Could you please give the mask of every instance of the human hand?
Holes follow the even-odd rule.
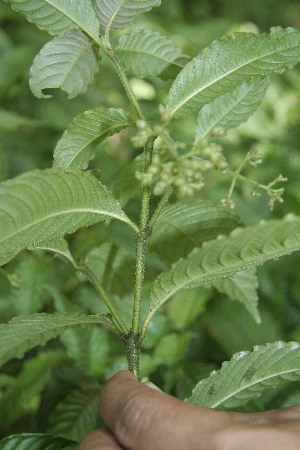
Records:
[[[100,398],[100,409],[101,415],[108,428],[94,431],[85,437],[80,446],[79,450],[120,450],[124,449],[133,450],[300,450],[300,406],[273,411],[251,414],[217,411],[185,403],[156,389],[141,384],[130,372],[124,371],[115,375],[102,390]]]

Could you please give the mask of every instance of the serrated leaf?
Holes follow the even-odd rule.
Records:
[[[173,65],[183,68],[183,65],[177,62],[183,55],[181,50],[176,45],[174,42],[168,39],[160,33],[149,30],[138,30],[134,29],[128,33],[121,36],[117,45],[116,51],[123,66],[137,76],[142,78],[147,77],[154,77],[160,75],[168,66]]]
[[[81,227],[88,226],[105,219],[115,218],[125,222],[135,227],[122,210],[110,191],[91,175],[77,171],[67,172],[57,169],[48,169],[43,171],[38,170],[25,173],[13,179],[3,182],[0,187],[0,265],[7,263],[19,252],[23,249],[37,246],[44,242],[50,241],[54,239],[60,239],[66,234],[72,233]]]
[[[261,102],[264,96],[269,83],[268,79],[261,80],[256,80],[244,83],[239,86],[232,91],[215,99],[212,103],[205,105],[201,110],[197,122],[195,142],[198,142],[210,134],[215,127],[219,127],[225,130],[228,130],[236,127],[247,120],[257,109]]]
[[[150,10],[154,7],[161,5],[161,0],[109,0],[109,3],[105,0],[95,0],[96,11],[97,15],[100,22],[101,27],[107,34],[111,30],[121,29],[133,22],[136,16],[140,14]]]
[[[210,377],[199,382],[194,389],[191,397],[186,401],[202,406],[212,408],[235,408],[244,404],[253,398],[259,397],[264,389],[276,386],[284,382],[300,380],[300,347],[299,343],[293,342],[288,343],[280,342],[254,347],[253,352],[240,352],[235,354],[229,362],[224,362],[220,370],[212,372]]]
[[[32,433],[28,434],[24,434],[14,435],[9,436],[5,438],[0,441],[0,450],[59,450],[77,450],[79,446],[75,443],[66,439],[50,435],[42,434],[34,434]]]
[[[100,108],[95,108],[84,113],[74,118],[57,144],[54,153],[54,166],[68,168],[72,167],[84,170],[88,166],[90,159],[94,157],[92,144],[98,143],[104,141],[107,137],[112,135],[133,124],[129,113],[121,109],[111,108],[107,110]]]
[[[91,0],[74,0],[70,1],[62,0],[3,0],[11,4],[12,9],[25,15],[28,21],[33,23],[39,28],[48,32],[53,35],[62,35],[68,30],[79,28],[92,38],[98,40],[99,36],[99,25]]]
[[[50,424],[48,432],[54,435],[59,436],[78,442],[82,440],[86,434],[96,428],[99,414],[99,397],[100,391],[73,391],[64,399],[60,403],[59,402],[49,420]]]
[[[40,353],[37,357],[27,360],[24,364],[20,373],[13,382],[4,392],[0,399],[0,431],[3,436],[4,431],[23,415],[27,412],[28,405],[34,398],[38,398],[40,401],[40,395],[49,381],[53,369],[62,364],[65,360],[65,354],[62,352],[49,351]]]
[[[214,286],[219,292],[224,293],[232,300],[237,301],[244,305],[245,307],[252,316],[257,323],[261,323],[260,316],[258,310],[258,296],[257,294],[258,282],[255,268],[251,268],[237,273],[235,276],[218,280],[213,283]]]
[[[75,267],[77,267],[76,261],[73,258],[69,250],[68,244],[66,240],[62,239],[58,240],[54,240],[46,242],[43,242],[43,243],[32,248],[29,248],[29,250],[46,250],[51,252],[67,260]]]
[[[157,252],[164,261],[173,262],[177,260],[181,257],[189,254],[195,246],[200,246],[204,241],[212,239],[216,237],[220,234],[227,234],[241,223],[239,218],[229,210],[220,205],[216,205],[210,201],[198,200],[191,202],[179,202],[164,208],[157,221],[151,237],[149,241],[149,248],[153,251]]]
[[[170,270],[161,273],[151,286],[150,307],[146,320],[147,324],[156,310],[170,298],[181,290],[214,282],[220,278],[232,276],[242,270],[260,265],[269,260],[274,259],[300,249],[300,217],[289,215],[283,219],[277,220],[263,221],[257,225],[236,229],[227,237],[220,237],[216,240],[205,243],[202,248],[193,250],[186,259],[182,259],[175,263]]]
[[[67,31],[63,36],[54,37],[50,42],[47,42],[34,59],[33,64],[30,70],[30,77],[29,84],[32,92],[38,98],[51,98],[53,95],[45,95],[42,90],[46,89],[60,88],[68,94],[69,99],[76,97],[79,94],[86,92],[88,85],[93,79],[98,70],[97,60],[92,47],[91,41],[87,38],[85,34],[78,30]]]
[[[99,315],[67,314],[56,313],[54,314],[38,313],[30,316],[19,316],[15,318],[7,324],[0,324],[0,366],[11,359],[23,357],[24,353],[33,348],[40,345],[44,345],[50,340],[57,337],[66,330],[73,327],[86,324],[104,324],[117,331],[110,321],[107,317]]]
[[[179,118],[199,109],[206,104],[212,102],[218,97],[225,94],[245,82],[269,76],[273,74],[280,74],[296,65],[300,59],[300,32],[292,28],[284,29],[278,27],[272,29],[270,35],[264,34],[258,35],[247,33],[235,33],[218,41],[214,41],[212,45],[205,49],[184,68],[175,80],[169,93],[166,110],[172,117]]]

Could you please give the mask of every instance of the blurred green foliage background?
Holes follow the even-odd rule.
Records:
[[[180,294],[155,316],[144,343],[141,365],[142,377],[149,377],[163,389],[181,398],[189,395],[193,385],[237,351],[251,349],[253,345],[280,340],[300,340],[300,253],[295,254],[259,268],[259,309],[263,322],[258,326],[240,304],[229,300],[213,290],[199,288]],[[97,393],[106,379],[118,370],[126,368],[126,355],[122,344],[108,331],[94,327],[67,331],[60,339],[29,353],[23,361],[15,360],[5,365],[0,375],[0,436],[23,431],[45,432],[50,430],[72,439],[78,438],[97,423]],[[129,108],[118,78],[105,58],[101,61],[98,75],[86,94],[69,101],[63,92],[55,91],[51,100],[36,100],[28,87],[30,65],[34,57],[50,37],[10,9],[8,4],[0,2],[0,181],[28,170],[50,167],[55,144],[73,117],[94,106]],[[238,184],[235,194],[236,212],[246,224],[255,223],[263,218],[280,217],[289,212],[300,214],[300,94],[300,68],[273,79],[261,108],[247,123],[232,131],[221,142],[232,169],[237,167],[249,149],[255,148],[264,155],[263,165],[256,169],[248,167],[246,175],[258,181],[268,182],[281,173],[289,179],[285,187],[284,202],[270,212],[267,196],[251,198],[251,186]],[[268,31],[273,25],[300,27],[300,6],[298,1],[260,0],[246,0],[239,2],[232,0],[163,0],[160,8],[138,18],[134,26],[145,27],[164,33],[181,47],[185,53],[193,56],[214,40],[234,31]],[[42,252],[24,252],[6,267],[8,273],[17,274],[22,288],[13,287],[5,275],[0,272],[0,322],[6,322],[16,315],[45,311],[107,313],[92,287],[63,262]],[[107,252],[123,244],[127,251],[127,257],[118,267],[118,282],[107,278],[113,292],[115,303],[129,320],[131,312],[131,290],[130,275],[134,269],[134,241],[121,224],[101,225],[80,231],[68,240],[76,258],[81,258],[96,246],[104,245]],[[130,144],[131,131],[111,138],[97,151],[91,168],[99,168],[101,181],[111,187],[117,195],[126,189],[133,194],[124,207],[133,219],[138,216],[138,193],[128,164],[138,153]],[[148,118],[154,119],[158,116],[157,105],[165,101],[171,81],[130,79]],[[300,402],[300,384],[295,384],[265,392],[261,399],[249,403],[246,410],[260,410],[296,404]],[[230,178],[210,175],[200,197],[218,202],[227,194]],[[78,406],[89,404],[91,423],[72,426],[60,415],[76,397]],[[154,254],[149,254],[144,297],[146,303],[149,281],[164,267]],[[190,118],[176,125],[172,133],[179,139],[186,139],[194,132],[195,120]],[[124,172],[130,178],[126,186]]]

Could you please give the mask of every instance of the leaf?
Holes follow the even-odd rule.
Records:
[[[3,0],[11,4],[12,9],[25,15],[28,21],[33,23],[39,28],[48,32],[53,35],[63,35],[67,30],[76,29],[80,29],[95,40],[99,40],[99,25],[91,0],[74,0],[70,1],[62,0]]]
[[[220,205],[216,205],[210,201],[198,200],[197,201],[189,202],[182,201],[165,207],[161,213],[156,223],[151,237],[149,241],[149,248],[153,251],[157,252],[164,261],[173,262],[186,255],[196,246],[200,246],[204,241],[215,238],[220,234],[227,234],[233,229],[241,223],[238,217],[229,210]]]
[[[66,330],[60,337],[61,342],[63,343],[67,351],[68,356],[74,360],[77,366],[87,374],[96,377],[100,377],[105,373],[108,355],[110,348],[106,331],[95,325],[90,325],[86,327],[78,327]]]
[[[91,175],[76,171],[65,172],[57,169],[49,169],[42,171],[37,170],[25,173],[13,179],[3,182],[0,187],[0,265],[7,263],[22,249],[35,247],[44,242],[62,238],[65,234],[69,234],[84,226],[88,226],[100,221],[113,218],[118,219],[135,227],[130,220],[121,209],[109,190],[99,182]]]
[[[242,270],[260,265],[269,260],[274,259],[300,249],[300,218],[291,214],[280,220],[261,221],[258,225],[235,229],[228,237],[220,237],[216,240],[207,242],[199,249],[193,250],[186,259],[182,259],[175,263],[170,270],[161,273],[151,286],[150,307],[146,320],[147,324],[156,310],[171,297],[181,290],[215,282],[219,278],[232,276]]]
[[[69,99],[76,97],[79,94],[86,92],[88,85],[93,79],[98,70],[97,60],[92,47],[91,41],[87,38],[85,34],[78,30],[67,31],[63,36],[54,37],[50,42],[47,42],[34,59],[33,64],[30,70],[30,77],[29,84],[32,92],[38,98],[51,98],[53,95],[45,95],[42,91],[46,89],[60,88],[67,93]]]
[[[0,324],[0,366],[4,364],[11,359],[16,358],[22,358],[25,352],[39,345],[44,345],[50,340],[57,337],[66,330],[73,327],[86,324],[104,324],[116,330],[108,318],[100,315],[66,314],[58,313],[52,314],[38,313],[30,316],[19,316],[15,318],[7,324]]]
[[[220,371],[213,371],[209,377],[199,382],[194,389],[191,397],[186,401],[202,406],[212,408],[235,408],[247,403],[250,399],[255,398],[260,396],[262,391],[288,381],[300,381],[300,347],[299,343],[293,342],[288,343],[280,342],[259,346],[255,346],[252,352],[240,352],[235,354],[229,362],[224,362]]]
[[[120,131],[125,128],[133,125],[129,113],[121,109],[111,108],[107,110],[100,108],[95,108],[84,113],[74,118],[61,138],[58,142],[54,151],[54,166],[58,166],[66,168],[72,167],[84,170],[88,167],[89,161],[94,157],[92,145],[103,141],[108,137]]]
[[[260,324],[261,322],[260,316],[257,308],[258,304],[258,296],[257,294],[258,282],[255,268],[251,268],[237,273],[235,276],[218,280],[213,283],[214,286],[219,292],[227,294],[231,300],[235,300],[239,302],[245,306],[248,311],[253,317],[256,322]]]
[[[141,186],[135,175],[136,171],[143,171],[143,155],[138,155],[135,159],[125,166],[117,178],[115,179],[113,187],[113,191],[119,200],[122,207],[126,205],[130,199],[137,197],[141,192]]]
[[[27,434],[23,433],[25,434],[13,435],[6,437],[0,441],[0,450],[59,450],[77,450],[78,448],[77,444],[71,441],[58,437],[50,435],[42,434],[35,434],[33,433]]]
[[[170,65],[174,65],[181,68],[184,66],[176,61],[183,56],[182,51],[177,47],[175,43],[159,33],[148,30],[139,30],[133,29],[128,33],[121,36],[116,48],[120,61],[126,69],[132,72],[137,76],[142,78],[149,77],[154,77],[159,75]]]
[[[46,250],[56,254],[54,255],[56,255],[60,256],[68,261],[75,267],[77,267],[77,264],[70,252],[69,250],[67,241],[63,239],[59,239],[61,240],[54,240],[47,242],[43,242],[43,243],[32,248],[29,248],[29,250]]]
[[[273,74],[280,74],[296,65],[300,58],[300,32],[292,28],[284,29],[277,27],[272,29],[270,35],[264,34],[258,35],[247,33],[235,33],[218,41],[214,41],[212,45],[205,49],[184,68],[175,80],[169,93],[166,110],[171,117],[180,118],[193,111],[198,110],[207,103],[211,103],[218,97],[227,93],[243,83],[263,78]]]
[[[30,359],[25,362],[19,375],[14,381],[4,392],[0,399],[0,430],[1,434],[27,412],[30,411],[30,403],[35,400],[39,403],[41,394],[50,379],[52,370],[63,363],[65,359],[65,354],[62,352],[49,351],[40,353],[37,357]]]
[[[96,12],[102,28],[107,34],[111,30],[121,29],[133,22],[136,16],[140,14],[150,10],[154,7],[161,5],[161,0],[96,0],[95,4],[96,8]]]
[[[269,83],[268,79],[264,79],[260,80],[256,80],[244,83],[239,86],[232,91],[215,99],[212,103],[205,105],[200,112],[197,123],[195,142],[198,142],[210,134],[215,127],[219,127],[225,130],[228,130],[236,127],[247,120],[257,109],[261,102],[264,96]]]
[[[99,391],[76,391],[72,392],[57,405],[53,413],[50,417],[50,426],[48,432],[54,435],[59,436],[78,442],[82,440],[86,434],[96,428],[98,420],[99,411]]]

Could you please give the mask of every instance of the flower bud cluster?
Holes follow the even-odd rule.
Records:
[[[131,143],[132,141],[134,147],[137,148],[143,148],[150,137],[154,135],[153,131],[149,125],[145,120],[137,120],[136,124],[138,129],[138,130],[137,134],[133,137],[131,139]]]
[[[212,143],[202,147],[201,151],[201,155],[209,159],[215,168],[220,171],[221,174],[224,175],[227,173],[228,169],[228,164],[224,156],[222,151],[222,147],[218,144],[214,143]]]
[[[211,161],[198,158],[183,158],[183,157],[166,162],[162,161],[159,155],[155,155],[151,165],[146,173],[136,172],[136,177],[140,182],[142,186],[149,186],[153,184],[153,191],[155,195],[162,195],[168,187],[173,186],[177,189],[177,194],[180,198],[188,196],[192,196],[203,188],[204,182],[202,173],[205,172],[213,167],[213,163]]]

